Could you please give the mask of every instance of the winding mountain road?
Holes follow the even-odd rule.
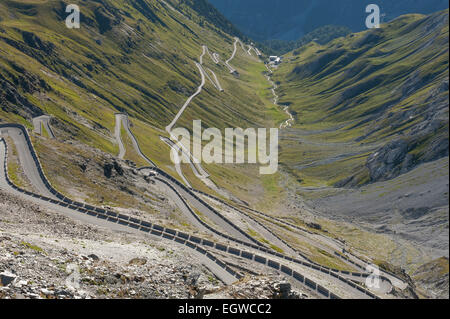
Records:
[[[32,153],[29,150],[29,143],[31,143],[27,134],[20,126],[15,126],[3,127],[0,124],[0,135],[4,136],[8,136],[14,141],[18,155],[18,157],[24,173],[32,185],[34,189],[38,190],[40,195],[46,196],[51,198],[56,200],[56,198],[48,189],[44,182],[40,173],[35,164],[35,160]]]
[[[28,200],[32,201],[39,205],[55,210],[77,220],[94,224],[117,231],[122,231],[138,233],[145,232],[147,236],[153,237],[148,233],[157,234],[157,238],[163,237],[181,244],[193,249],[192,253],[196,254],[199,260],[217,276],[221,280],[226,284],[230,284],[236,281],[236,273],[225,264],[203,249],[190,242],[187,242],[182,234],[178,235],[176,231],[171,231],[167,230],[167,234],[163,227],[148,224],[125,216],[106,212],[108,214],[99,213],[86,209],[87,207],[97,210],[97,208],[79,203],[74,205],[76,203],[65,198],[68,203],[42,196],[37,195],[12,187],[6,174],[6,164],[5,160],[7,155],[5,142],[1,139],[0,144],[0,167],[4,169],[0,169],[0,187],[6,191]],[[305,282],[311,287],[328,297],[336,296],[331,294],[326,290],[297,273],[297,276]],[[225,247],[225,252],[229,250],[224,246],[217,244],[216,249],[221,250]],[[35,152],[30,149],[30,145],[22,146],[19,143],[19,147],[29,149],[30,153]],[[240,250],[230,249],[229,255],[234,255]],[[15,135],[10,135],[9,131],[1,134],[7,134],[16,142]],[[135,223],[146,224],[146,226],[133,226]],[[107,215],[120,217],[118,218],[108,218]],[[275,266],[270,265],[265,262],[267,267],[272,268]],[[205,245],[209,246],[209,241],[203,241]],[[246,259],[253,254],[246,253]],[[190,236],[195,243],[197,241],[194,237]],[[120,221],[126,217],[126,221]],[[149,227],[156,229],[151,231]],[[45,185],[44,180],[41,184]],[[100,211],[105,211],[101,208]]]
[[[219,64],[220,62],[216,54],[216,53],[211,54],[211,52],[210,52],[208,47],[205,45],[203,45],[203,49],[206,50],[206,51],[212,60],[215,64]]]
[[[224,90],[221,85],[214,71],[213,71],[209,68],[206,69],[212,74],[212,75],[215,81],[215,85],[217,89],[221,92],[225,91]]]
[[[7,181],[4,168],[6,151],[5,144],[0,141],[0,188],[7,193],[17,196],[49,210],[58,212],[70,218],[80,222],[94,225],[109,229],[113,231],[131,233],[141,235],[143,234],[153,240],[162,240],[159,236],[154,235],[140,231],[136,229],[122,224],[118,222],[113,222],[87,214],[82,213],[73,207],[70,207],[65,203],[59,201],[53,197],[53,202],[37,197],[38,196],[27,195],[10,186]],[[217,263],[206,256],[200,253],[194,248],[185,245],[177,244],[189,249],[191,254],[213,273],[216,277],[227,285],[229,285],[236,282],[237,278],[231,274]],[[42,193],[46,193],[45,187],[38,190]]]
[[[126,152],[126,150],[121,137],[122,120],[120,116],[117,114],[116,113],[115,130],[115,138],[117,142],[119,147],[119,151],[118,158],[123,160],[125,156]]]
[[[247,215],[243,217],[252,227],[257,229],[260,234],[263,234],[264,239],[270,238],[270,242],[291,254],[298,254],[292,247],[268,230],[267,228],[253,220]],[[294,119],[287,106],[285,106],[284,110],[291,118],[279,127],[284,128],[290,126]],[[269,75],[266,79],[273,85],[272,92],[274,96],[274,103],[278,106],[278,97],[275,91],[277,87],[275,83],[271,79]],[[234,58],[237,51],[237,42],[240,42],[242,48],[248,53],[243,47],[242,42],[237,38],[235,38],[234,46],[234,50],[231,58],[225,63],[233,69],[228,63]],[[203,51],[199,59],[201,71],[205,72],[202,66],[204,57],[209,51],[207,46],[203,46]],[[348,276],[350,279],[362,282],[359,274],[355,275],[349,274]],[[190,184],[183,175],[179,167],[177,171],[184,181],[187,186],[191,188]],[[184,151],[177,148],[177,151],[181,151],[184,157],[190,159],[191,157],[190,153],[188,154]],[[390,282],[383,282],[385,292],[390,289]],[[200,178],[194,164],[190,162],[192,168],[196,176]],[[172,141],[169,140],[165,142],[173,148],[174,146]],[[191,196],[193,194],[184,193],[182,197]],[[255,49],[257,48],[250,47],[249,51],[253,48],[256,53],[261,54]],[[266,67],[271,74],[272,70],[266,65]],[[184,189],[180,189],[177,191],[183,193]],[[195,197],[189,199],[195,201]],[[205,211],[208,212],[209,208]],[[203,207],[199,209],[205,209]]]
[[[204,74],[215,87],[215,88],[221,92],[223,92],[224,91],[220,84],[216,75],[212,70],[208,68],[209,72],[211,73],[214,78],[214,82],[213,80],[203,67],[203,59],[207,52],[214,63],[218,64],[219,62],[210,52],[207,46],[203,44],[203,47],[202,45],[203,51],[199,59],[200,65],[202,70]]]
[[[251,54],[252,46],[250,45],[248,45],[248,51],[247,51],[249,55],[253,55]]]
[[[43,135],[43,128],[45,129],[51,139],[55,139],[55,136],[50,124],[51,117],[47,115],[43,115],[38,117],[33,118],[33,120],[34,132],[40,135]]]
[[[241,245],[249,247],[269,256],[274,256],[273,258],[279,259],[277,262],[271,261],[266,258],[254,256],[255,261],[263,264],[270,268],[278,269],[287,274],[292,276],[301,283],[328,298],[337,297],[336,295],[332,294],[326,289],[317,284],[296,272],[294,272],[287,266],[283,266],[282,261],[287,259],[287,265],[291,267],[298,268],[297,271],[301,271],[306,269],[315,268],[321,273],[326,275],[330,281],[338,285],[349,285],[349,293],[359,298],[375,297],[374,295],[361,288],[340,276],[336,274],[332,274],[329,270],[323,270],[319,267],[300,261],[296,262],[290,262],[291,258],[278,253],[274,253],[264,248],[245,241],[249,239],[244,236],[242,237],[243,233],[235,230],[239,230],[235,226],[228,230],[236,237],[227,236],[228,240],[235,241]],[[211,207],[207,205],[189,190],[177,183],[165,173],[155,168],[148,168],[159,172],[160,176],[158,178],[171,188],[175,190],[177,194],[180,200],[189,207],[184,198],[205,214],[209,211],[217,215],[213,222],[221,225],[221,227],[226,228],[233,225],[229,222],[224,224],[225,219],[221,218],[219,213],[215,212]],[[20,135],[15,135],[16,128],[14,124],[10,127],[6,127],[2,124],[1,131],[2,135],[6,134],[13,138],[14,143],[17,143],[16,146],[21,148],[25,151],[18,154],[22,154],[27,151],[31,154],[29,157],[33,158],[34,150],[31,143],[28,142],[20,144]],[[105,211],[102,209],[97,209],[89,205],[80,203],[76,203],[64,197],[65,201],[74,204],[60,203],[56,200],[45,198],[46,202],[62,205],[71,209],[73,214],[76,210],[82,212],[87,209],[94,209],[98,211]],[[44,174],[39,174],[42,180],[41,187],[42,192],[46,187],[52,195],[58,192],[51,191],[51,187]],[[28,192],[20,192],[20,196],[31,197],[37,200],[44,199],[40,196],[36,196]],[[6,180],[5,173],[0,175],[1,181],[0,185],[3,188],[8,188]],[[3,160],[0,164],[5,164],[4,159],[6,155],[5,149],[6,145],[3,141],[4,146],[0,147],[0,153]],[[225,249],[230,255],[235,255],[240,251],[233,248]],[[119,218],[126,218],[127,222],[123,223],[119,221],[119,223],[125,224],[129,224],[128,220],[133,220],[130,218],[119,214]],[[210,269],[218,266],[227,267],[223,263],[216,261],[216,266],[211,265]],[[163,237],[174,240],[173,231],[169,231],[171,235],[164,235]],[[211,229],[211,227],[201,222],[197,215],[197,219],[206,229]],[[227,247],[217,244],[216,250],[224,250],[220,247]],[[98,218],[103,219],[103,215],[96,212]],[[40,171],[35,161],[35,171]],[[228,273],[234,274],[233,270],[227,269]],[[215,274],[219,277],[226,276],[223,274]],[[246,258],[253,255],[245,253]],[[210,245],[207,240],[204,245],[208,246]],[[202,253],[206,254],[206,251],[199,249]],[[133,223],[144,223],[135,220]],[[161,177],[166,177],[167,181],[161,179]],[[155,232],[161,236],[160,230]],[[6,165],[3,171],[6,172]],[[22,128],[26,135],[26,130]],[[214,260],[214,256],[209,258]],[[227,278],[223,278],[225,283]],[[13,131],[8,130],[12,127]],[[116,216],[116,213],[110,213]],[[133,228],[137,228],[136,227],[129,225]],[[194,215],[191,210],[192,217]],[[240,237],[242,240],[236,239]],[[13,134],[9,135],[11,131]],[[306,267],[299,265],[305,265]],[[202,242],[200,238],[200,243]]]
[[[249,240],[252,238],[242,230],[233,225],[219,213],[213,210],[195,197],[193,193],[188,190],[192,188],[182,172],[180,164],[175,164],[177,172],[180,175],[188,188],[185,188],[181,187],[175,183],[173,178],[169,179],[165,176],[160,176],[160,179],[165,183],[176,190],[176,192],[185,194],[184,198],[187,198],[196,209],[224,231],[235,238],[250,243],[260,243],[255,240]],[[174,149],[176,154],[181,154],[184,159],[188,160],[193,170],[198,178],[202,179],[208,173],[199,171],[197,167],[189,156],[191,155],[180,147],[170,139],[161,136],[160,139]],[[129,134],[133,135],[129,127],[129,120],[127,115],[119,113],[116,115],[116,132],[119,125],[117,123],[124,123],[124,127],[128,127]],[[194,213],[190,207],[184,207],[182,206],[182,212],[186,217],[191,218]],[[140,169],[152,172],[152,168],[156,168],[156,164],[149,167],[147,167]],[[119,131],[119,136],[117,136],[119,144],[121,143],[120,129]],[[136,149],[140,149],[139,145],[135,145]]]
[[[345,243],[337,239],[325,236],[321,234],[313,233],[303,228],[288,222],[282,219],[274,217],[256,210],[247,207],[243,207],[243,208],[251,211],[256,214],[260,215],[266,219],[272,220],[276,223],[279,223],[306,234],[310,237],[317,243],[322,242],[326,245],[330,247],[334,247],[335,249],[334,255],[339,258],[356,267],[365,272],[370,263],[351,253],[347,251],[343,252],[346,247]],[[381,269],[380,270],[380,275],[388,279],[392,286],[394,286],[402,290],[406,289],[409,286],[406,282],[396,276]],[[341,256],[345,255],[345,259]],[[387,289],[384,290],[388,291]]]
[[[188,99],[177,114],[171,123],[166,127],[166,131],[169,133],[170,139],[161,138],[165,142],[166,142],[173,150],[176,144],[175,152],[180,150],[183,152],[182,157],[188,160],[193,171],[197,178],[199,178],[206,186],[214,189],[217,188],[213,182],[209,179],[209,175],[200,163],[184,145],[179,145],[175,143],[176,137],[172,133],[173,127],[179,119],[195,97],[201,93],[205,84],[207,77],[211,82],[219,91],[223,91],[223,90],[214,72],[211,69],[210,71],[217,82],[214,82],[204,69],[203,66],[203,58],[209,50],[204,44],[202,47],[202,53],[199,58],[199,63],[195,62],[195,63],[201,74],[201,83],[196,92],[191,96]],[[179,164],[175,164],[177,172],[186,184],[191,188],[190,184],[182,172],[181,166]]]
[[[143,153],[135,136],[132,132],[130,126],[130,122],[129,118],[126,114],[120,113],[116,113],[115,116],[116,120],[115,127],[115,137],[119,145],[119,159],[123,159],[126,153],[126,150],[121,137],[121,130],[122,124],[132,142],[134,150],[138,153],[139,156],[151,166],[156,166],[156,164],[151,160]]]
[[[289,110],[289,107],[285,105],[279,105],[278,100],[279,102],[279,97],[276,92],[276,90],[278,87],[272,80],[269,74],[268,76],[267,74],[267,79],[272,86],[271,91],[274,96],[274,100],[273,102],[276,106],[281,107],[282,107],[285,112],[289,117],[289,119],[284,122],[285,123],[280,124],[280,129],[284,129],[292,126],[295,120],[292,114]],[[268,69],[269,73],[270,74],[274,73],[273,72],[266,64],[266,68]]]
[[[250,55],[252,55],[247,52],[249,51],[246,50],[244,45],[242,41],[239,39],[239,42],[241,47],[244,52],[246,52]]]
[[[228,60],[225,61],[225,65],[229,68],[231,74],[236,72],[236,69],[232,67],[229,63],[233,60],[237,52],[237,45],[239,41],[239,39],[237,38],[235,38],[235,41],[233,45],[234,47],[233,52],[231,56]]]
[[[182,179],[185,184],[190,188],[192,188],[191,184],[189,182],[182,172],[181,163],[188,161],[194,168],[192,168],[196,170],[195,166],[192,163],[186,156],[185,154],[179,146],[171,140],[160,135],[160,139],[165,143],[173,150],[173,154],[175,162],[175,168],[177,173]]]
[[[187,100],[176,115],[175,117],[170,124],[166,127],[166,131],[170,134],[174,126],[186,109],[194,98],[201,93],[206,81],[205,75],[200,64],[196,62],[195,63],[195,64],[199,71],[201,75],[201,83],[196,92],[187,99]]]

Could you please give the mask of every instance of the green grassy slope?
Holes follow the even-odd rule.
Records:
[[[403,16],[379,28],[339,38],[324,46],[312,43],[286,56],[286,61],[276,73],[275,78],[280,84],[280,103],[289,105],[296,118],[295,128],[285,135],[282,147],[282,160],[305,185],[322,186],[356,186],[377,181],[388,180],[409,171],[421,163],[435,160],[448,155],[448,10],[428,16],[416,15]]]
[[[118,155],[118,148],[114,135],[114,112],[126,112],[131,116],[132,128],[145,154],[164,169],[172,169],[168,146],[159,140],[159,135],[166,135],[164,130],[189,96],[195,92],[200,82],[200,74],[195,64],[202,52],[202,45],[207,44],[210,51],[219,53],[222,61],[228,60],[233,50],[233,37],[211,23],[218,21],[230,32],[237,32],[216,12],[206,12],[189,1],[123,0],[71,1],[80,6],[82,16],[80,29],[67,29],[64,22],[66,2],[58,0],[9,0],[0,2],[0,117],[1,121],[20,122],[31,128],[31,118],[42,113],[53,115],[59,141],[39,144],[41,153],[51,152],[50,145],[66,152],[79,152],[74,145],[80,143],[109,154]],[[243,52],[240,48],[231,64],[238,69],[240,77],[233,76],[223,64],[217,65],[205,54],[204,65],[216,73],[225,91],[220,92],[208,81],[203,92],[194,100],[176,125],[192,129],[192,119],[201,119],[206,127],[261,127],[272,126],[273,116],[279,116],[278,112],[266,99],[266,91],[269,86],[263,76],[264,66],[258,59]],[[216,180],[236,194],[253,190],[254,184],[264,189],[264,184],[259,178],[257,167],[211,166],[207,169]],[[54,166],[45,168],[53,176],[70,180],[72,174]],[[126,159],[135,159],[133,152],[128,149]],[[203,187],[198,181],[192,180],[194,186]],[[85,183],[80,179],[80,189]],[[222,181],[222,176],[230,179]]]

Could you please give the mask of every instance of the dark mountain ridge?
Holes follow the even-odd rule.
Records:
[[[258,41],[275,39],[288,40],[296,40],[319,27],[326,25],[339,25],[348,27],[355,32],[364,30],[367,15],[365,9],[369,2],[358,0],[285,0],[279,1],[257,0],[210,0],[210,2],[244,33]],[[385,22],[389,21],[403,14],[412,13],[428,14],[448,8],[448,1],[442,0],[400,0],[396,1],[380,0],[376,2],[379,6]]]

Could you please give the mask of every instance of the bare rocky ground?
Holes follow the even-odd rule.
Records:
[[[439,298],[448,299],[449,294],[448,259],[449,254],[448,165],[448,157],[434,162],[423,164],[415,169],[392,180],[367,185],[358,189],[314,188],[299,187],[286,176],[284,188],[288,191],[284,207],[275,213],[280,216],[293,216],[306,222],[316,222],[342,239],[352,241],[352,249],[371,258],[376,262],[383,260],[389,264],[389,270],[398,273],[404,273],[410,277],[413,285],[421,297],[434,299]]]
[[[308,295],[304,293],[300,293],[292,288],[291,283],[284,281],[274,283],[275,277],[265,277],[267,278],[253,276],[236,284],[222,289],[219,289],[204,296],[205,299],[283,299],[304,299],[308,298]]]
[[[290,284],[277,275],[258,276],[250,275],[231,286],[226,287],[204,266],[197,262],[186,249],[169,242],[153,240],[139,236],[78,223],[56,212],[44,210],[33,204],[0,191],[0,299],[18,298],[33,299],[138,298],[308,298],[306,294],[292,289]]]
[[[422,294],[426,297],[436,299],[438,298],[449,299],[449,277],[448,258],[443,257],[421,266],[412,276],[418,286],[420,286],[419,291]]]
[[[313,206],[318,211],[327,212],[320,214],[328,218],[348,221],[377,233],[389,236],[395,240],[404,240],[412,243],[434,259],[444,256],[448,257],[449,249],[448,180],[448,158],[430,163],[426,163],[411,171],[392,180],[368,185],[356,190],[352,189],[322,190],[325,195],[321,199],[309,200],[309,205]],[[407,269],[408,259],[395,261]],[[431,260],[424,260],[425,263]]]

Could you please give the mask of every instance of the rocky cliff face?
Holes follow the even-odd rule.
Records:
[[[408,109],[395,115],[389,114],[388,117],[391,122],[391,127],[401,127],[402,123],[412,118],[423,118],[423,120],[413,125],[410,130],[401,137],[389,143],[370,155],[367,161],[367,167],[370,172],[370,180],[373,182],[387,180],[409,171],[415,167],[423,163],[434,161],[449,155],[449,142],[448,137],[445,133],[448,122],[448,101],[446,95],[449,89],[449,81],[446,77],[432,89],[421,108]],[[424,143],[426,143],[419,152],[413,152]],[[404,99],[409,95],[405,92]],[[415,92],[415,90],[410,90],[410,94]]]
[[[43,93],[47,92],[51,90],[50,86],[40,77],[26,70],[26,69],[11,61],[12,71],[4,70],[4,74],[11,80],[9,80],[0,73],[0,106],[4,112],[12,112],[20,116],[30,119],[33,117],[41,115],[42,112],[37,105],[36,105],[26,97],[26,94]]]

